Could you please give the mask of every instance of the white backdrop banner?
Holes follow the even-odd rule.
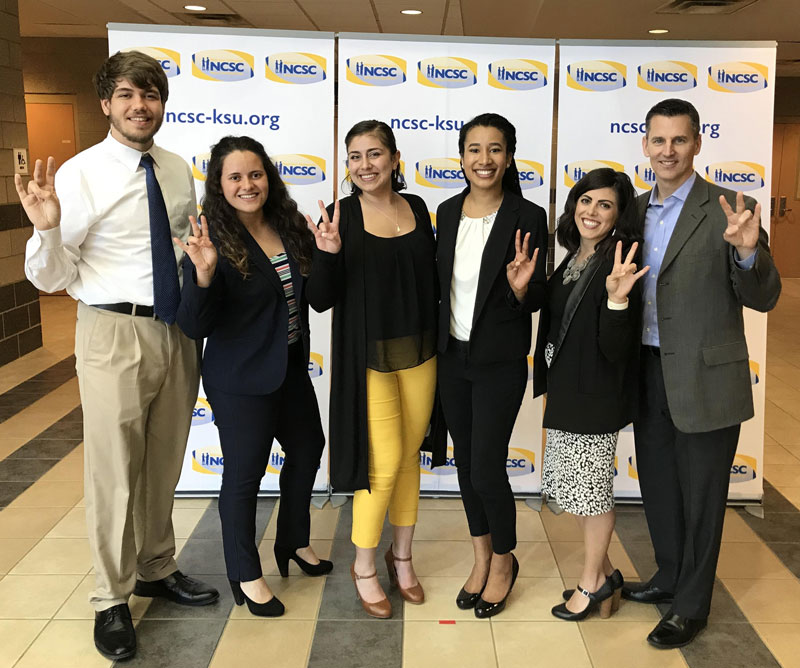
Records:
[[[395,134],[409,191],[423,197],[434,220],[437,206],[466,187],[458,153],[458,132],[464,123],[482,112],[496,112],[508,118],[517,127],[517,163],[524,195],[547,210],[550,188],[555,41],[513,40],[482,40],[478,38],[432,38],[342,33],[338,43],[338,135],[340,143],[355,122],[373,118],[387,122]],[[533,400],[530,381],[510,443],[507,465],[514,492],[532,493],[540,490],[541,434],[542,400]],[[422,452],[422,492],[459,490],[450,446],[447,466],[431,469],[429,456]],[[346,156],[344,145],[339,145],[338,155]]]
[[[159,60],[169,80],[169,94],[163,126],[155,138],[159,145],[180,155],[191,165],[199,202],[202,197],[210,147],[225,135],[248,135],[262,142],[302,211],[318,217],[317,200],[329,201],[333,189],[334,41],[333,33],[299,32],[109,24],[109,51],[139,50]],[[195,410],[183,469],[177,492],[203,492],[219,490],[223,460],[211,410],[201,386]],[[327,373],[330,344],[330,315],[311,313],[312,351],[309,367],[322,414],[323,428],[327,434],[329,385]],[[275,442],[261,490],[276,490],[284,453]],[[327,445],[313,489],[327,490]]]
[[[569,189],[586,172],[603,165],[627,172],[640,194],[652,189],[654,174],[642,151],[646,112],[659,100],[672,97],[687,99],[700,111],[702,148],[695,160],[695,169],[707,180],[754,197],[762,204],[762,224],[768,231],[774,85],[776,47],[774,42],[744,43],[625,42],[573,41],[560,41],[560,68],[558,118],[556,212],[561,213]],[[766,335],[767,315],[744,309],[756,416],[743,424],[737,453],[731,473],[729,496],[730,500],[756,500],[762,497]],[[618,446],[615,492],[618,497],[639,497],[639,489],[631,427],[621,432]],[[556,262],[564,255],[564,249],[558,248]]]

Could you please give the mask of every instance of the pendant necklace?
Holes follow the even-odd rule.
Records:
[[[398,208],[396,202],[393,205],[394,215],[394,219],[387,214],[381,209],[374,204],[365,199],[361,199],[364,201],[371,207],[377,211],[382,215],[394,225],[396,234],[400,234],[400,228],[398,220]]]

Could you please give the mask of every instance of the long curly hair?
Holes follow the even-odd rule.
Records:
[[[209,221],[212,234],[217,242],[219,252],[247,279],[249,275],[249,260],[245,237],[246,230],[238,218],[236,210],[225,199],[221,185],[223,164],[226,157],[234,151],[252,152],[261,159],[268,181],[268,196],[263,208],[264,217],[282,239],[287,251],[298,264],[303,275],[308,275],[310,271],[314,240],[294,200],[290,197],[277,169],[270,159],[261,143],[250,137],[225,136],[213,147],[208,164],[204,196],[202,202],[203,212]]]

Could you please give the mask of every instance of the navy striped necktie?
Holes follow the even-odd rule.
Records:
[[[180,297],[180,291],[176,261],[168,215],[162,192],[155,174],[152,156],[146,153],[142,155],[140,164],[145,170],[150,226],[153,275],[154,314],[168,324],[174,324]]]

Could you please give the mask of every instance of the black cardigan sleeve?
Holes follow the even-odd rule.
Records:
[[[346,214],[340,212],[340,220],[339,229],[342,242],[342,247],[338,253],[329,253],[314,247],[311,271],[305,283],[305,293],[311,308],[320,313],[331,308],[336,304],[344,284],[344,252],[346,221]],[[333,217],[334,204],[327,206],[328,217]]]

